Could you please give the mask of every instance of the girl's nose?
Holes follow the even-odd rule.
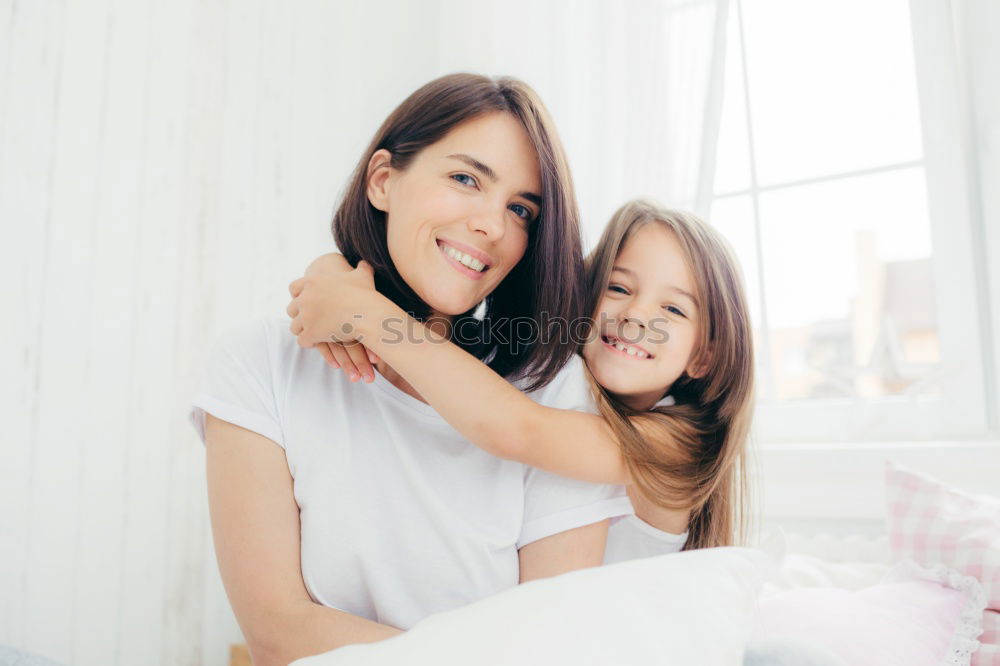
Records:
[[[637,338],[643,338],[651,332],[658,330],[657,326],[662,325],[657,318],[661,316],[658,303],[644,303],[637,300],[629,304],[627,308],[622,312],[621,327],[623,336],[632,335]]]
[[[634,296],[622,313],[622,321],[623,325],[631,322],[632,324],[641,328],[645,328],[648,323],[649,314],[646,307]]]
[[[627,342],[638,342],[643,336],[645,329],[645,322],[634,309],[631,308],[624,312],[618,327],[618,335]]]
[[[622,320],[623,325],[627,325],[631,323],[633,325],[640,328],[645,328],[646,326],[644,320],[635,314],[630,311]]]

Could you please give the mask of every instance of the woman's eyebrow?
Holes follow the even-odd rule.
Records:
[[[446,157],[456,159],[463,162],[474,169],[478,171],[495,183],[498,179],[496,173],[492,168],[478,160],[466,154],[453,154]]]
[[[698,303],[696,298],[690,293],[676,286],[669,286],[668,289],[686,297],[697,307]],[[617,271],[624,273],[634,279],[636,277],[635,272],[630,269],[620,266],[612,266],[612,272]]]
[[[446,157],[449,158],[459,160],[482,174],[493,182],[497,181],[498,177],[495,171],[490,167],[479,160],[467,154],[451,154]],[[519,192],[519,196],[539,206],[543,205],[543,198],[538,194],[530,192]]]

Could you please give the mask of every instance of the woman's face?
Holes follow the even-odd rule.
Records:
[[[510,114],[497,112],[476,117],[457,126],[437,142],[424,148],[402,172],[388,165],[388,151],[378,151],[371,160],[368,195],[373,205],[386,213],[388,253],[402,278],[437,315],[456,315],[471,309],[493,291],[526,253],[529,227],[541,212],[541,179],[537,153],[520,123]]]
[[[595,317],[598,334],[584,346],[584,358],[598,383],[631,407],[641,410],[650,409],[684,372],[695,377],[702,375],[692,364],[698,338],[697,302],[694,281],[682,248],[674,232],[661,223],[653,222],[640,227],[626,240],[615,261],[608,286],[598,305]]]

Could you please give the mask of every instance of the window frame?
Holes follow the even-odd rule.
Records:
[[[985,438],[993,431],[997,407],[993,397],[993,353],[1000,341],[990,333],[985,256],[977,256],[985,243],[975,241],[982,216],[976,216],[975,194],[978,189],[975,148],[968,109],[969,92],[962,84],[960,67],[963,43],[956,40],[952,22],[956,11],[949,0],[909,0],[926,179],[929,217],[931,226],[935,311],[941,348],[941,396],[898,396],[792,401],[778,402],[766,390],[760,392],[754,429],[757,440],[769,443],[884,441],[910,441]],[[761,240],[758,199],[762,191],[772,191],[781,186],[760,187],[752,176],[749,190],[718,195],[712,201],[744,193],[751,196],[758,247]],[[764,386],[769,385],[771,352],[769,330],[761,329],[758,356]],[[752,91],[752,72],[746,72],[745,50],[739,55],[743,68],[747,99]],[[734,1],[742,47],[742,0]],[[831,181],[846,176],[835,173],[809,182]],[[748,118],[748,135],[753,143],[752,118]],[[751,142],[750,159],[760,150]]]

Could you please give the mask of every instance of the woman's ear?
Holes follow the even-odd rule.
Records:
[[[391,160],[391,153],[385,149],[380,149],[373,154],[369,161],[367,169],[367,185],[366,194],[372,206],[383,212],[388,212],[388,184],[389,178],[392,173]]]

